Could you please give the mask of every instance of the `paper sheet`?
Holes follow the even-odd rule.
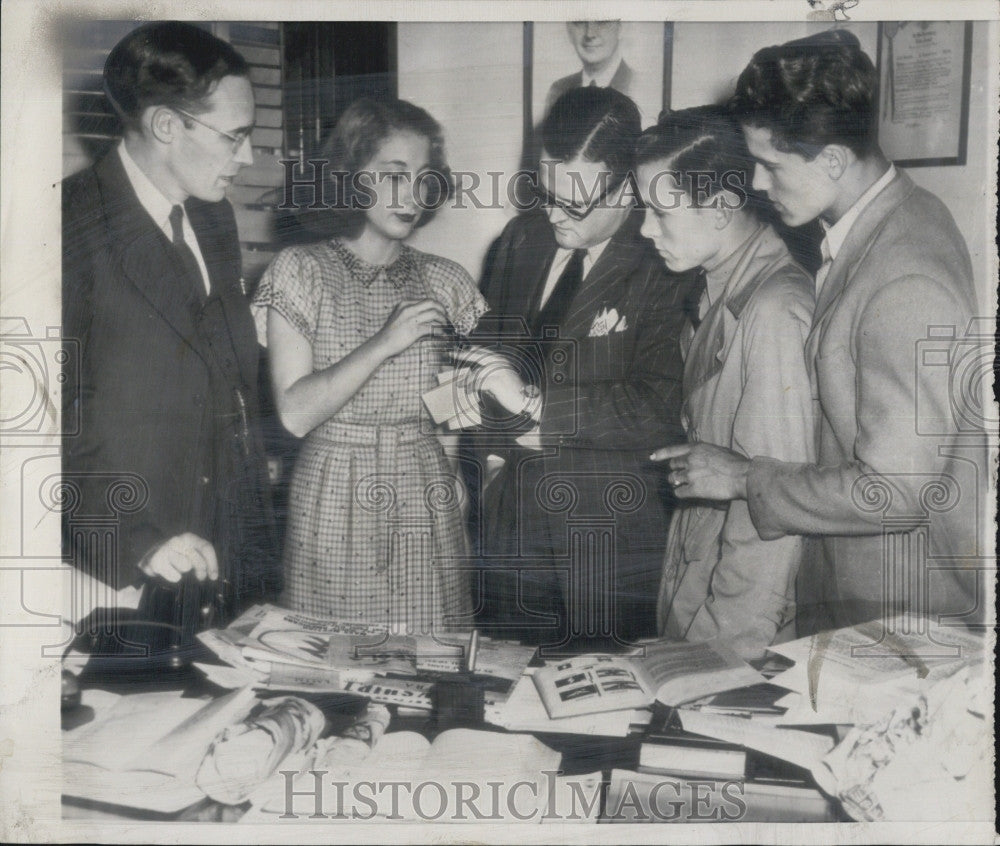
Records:
[[[717,714],[706,714],[698,711],[678,709],[681,724],[685,731],[744,746],[810,770],[819,764],[825,754],[833,748],[834,742],[831,737],[815,733],[758,724],[751,719]]]

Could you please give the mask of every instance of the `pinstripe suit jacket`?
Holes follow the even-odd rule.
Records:
[[[558,246],[544,212],[532,213],[512,220],[494,245],[486,264],[482,290],[492,309],[479,324],[478,336],[514,353],[527,379],[541,385],[544,399],[541,429],[545,448],[539,452],[516,448],[510,435],[480,439],[477,452],[481,461],[488,452],[503,454],[507,464],[484,493],[482,512],[488,516],[483,542],[486,555],[518,556],[536,562],[566,559],[571,530],[603,530],[612,523],[614,546],[605,559],[614,571],[597,574],[604,584],[614,583],[620,614],[628,614],[633,600],[639,600],[652,632],[655,595],[670,509],[661,469],[647,460],[651,449],[685,439],[680,422],[682,363],[678,340],[685,316],[684,304],[693,276],[670,274],[649,242],[638,234],[643,214],[637,211],[626,220],[584,279],[559,326],[542,328],[536,336],[528,329]],[[591,330],[598,313],[615,309],[624,329],[592,337]],[[507,532],[490,531],[489,525],[507,526]]]

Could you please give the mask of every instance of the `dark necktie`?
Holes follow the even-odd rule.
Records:
[[[535,323],[535,331],[540,331],[543,326],[559,326],[566,316],[569,306],[581,285],[583,278],[583,261],[587,251],[583,249],[576,249],[569,258],[546,302],[539,310]]]
[[[696,272],[683,303],[683,309],[693,328],[696,332],[700,324],[701,320],[699,307],[702,296],[706,288],[707,280],[707,276],[704,268],[699,268]]]
[[[182,226],[184,211],[182,205],[173,205],[169,217],[172,233],[173,247],[192,285],[199,302],[204,302],[206,295],[203,275],[192,250],[185,240]]]

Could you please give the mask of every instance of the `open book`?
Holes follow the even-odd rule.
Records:
[[[669,705],[676,705],[725,690],[756,684],[765,681],[764,677],[728,649],[716,644],[656,641],[640,644],[632,655],[622,656],[590,654],[552,663],[534,673],[533,678],[550,717],[557,718],[591,713],[646,707],[656,700]]]

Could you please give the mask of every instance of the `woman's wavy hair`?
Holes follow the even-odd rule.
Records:
[[[404,100],[378,100],[362,98],[353,102],[345,111],[324,144],[317,158],[327,163],[325,188],[327,200],[334,208],[326,222],[333,235],[351,237],[358,235],[364,224],[365,194],[357,190],[355,176],[366,167],[389,136],[395,132],[407,132],[426,138],[431,146],[427,175],[428,185],[437,185],[437,198],[425,205],[417,223],[418,227],[427,224],[435,215],[437,211],[454,193],[454,182],[446,160],[443,131],[439,123],[424,109]]]

